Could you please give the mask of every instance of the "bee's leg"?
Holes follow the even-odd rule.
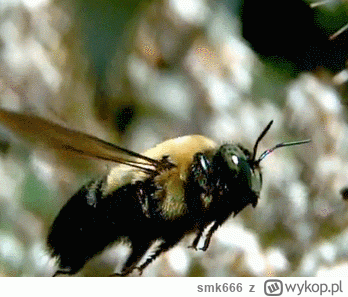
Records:
[[[196,250],[197,250],[197,246],[201,237],[202,237],[203,231],[199,229],[195,238],[192,244],[193,245],[188,246],[188,248],[192,248]]]
[[[68,275],[74,274],[71,270],[70,268],[63,268],[58,270],[53,274],[52,278],[53,277],[55,277],[59,275],[70,274]]]
[[[206,251],[209,246],[211,238],[214,232],[216,231],[220,224],[219,223],[215,221],[213,225],[208,232],[205,239],[204,245],[201,249],[202,251]]]
[[[152,241],[146,242],[140,242],[136,241],[138,242],[132,242],[132,251],[122,269],[121,273],[115,273],[109,276],[125,276],[132,272],[135,268],[136,264],[139,262],[151,245]]]
[[[202,191],[205,193],[209,192],[209,186],[208,179],[209,175],[211,172],[211,167],[210,163],[208,159],[205,155],[201,153],[197,153],[194,158],[194,170],[193,168],[194,173],[194,177]]]
[[[194,189],[193,194],[200,198],[198,199],[190,199],[190,203],[189,207],[196,210],[199,209],[203,209],[202,216],[204,216],[204,211],[206,207],[210,204],[211,200],[211,194],[210,196],[211,189],[209,176],[211,173],[211,166],[210,162],[206,156],[201,153],[197,153],[194,157],[193,168],[192,166],[193,178],[192,185]],[[197,250],[197,246],[205,228],[206,224],[198,221],[198,231],[192,245],[188,247]],[[201,221],[201,216],[199,216],[198,220]],[[193,218],[196,220],[198,218]]]
[[[155,252],[147,258],[145,262],[137,268],[140,272],[141,275],[142,273],[142,271],[154,260],[162,253],[167,251],[168,250],[173,246],[181,239],[182,235],[179,237],[174,237],[174,239],[172,238],[169,240],[165,240],[160,244]]]

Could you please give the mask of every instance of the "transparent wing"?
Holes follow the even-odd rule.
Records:
[[[149,173],[158,171],[159,166],[163,169],[163,162],[149,158],[145,156],[104,141],[96,137],[80,132],[72,130],[33,115],[26,115],[0,109],[0,123],[16,133],[26,140],[40,147],[47,147],[79,155],[83,157],[88,157],[125,164],[139,169]]]

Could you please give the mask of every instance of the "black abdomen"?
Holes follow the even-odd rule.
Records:
[[[139,202],[139,196],[137,192],[137,186],[130,184],[122,187],[110,195],[103,197],[102,188],[105,180],[94,181],[80,189],[67,203],[62,209],[52,225],[50,233],[48,237],[48,245],[52,251],[52,255],[58,257],[60,261],[60,270],[56,273],[64,273],[73,274],[79,271],[89,259],[103,250],[110,244],[124,236],[131,239],[134,233],[139,234],[139,230],[134,230],[135,226],[145,228],[147,219],[144,215],[143,208]]]

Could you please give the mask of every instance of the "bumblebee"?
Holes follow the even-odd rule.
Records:
[[[47,243],[53,257],[58,258],[59,268],[55,274],[74,274],[81,270],[86,262],[112,244],[125,240],[130,243],[131,252],[121,271],[113,275],[125,276],[137,269],[141,272],[155,259],[175,245],[187,234],[196,233],[191,248],[196,249],[203,233],[207,231],[201,250],[206,251],[213,234],[231,215],[235,216],[249,204],[255,207],[258,202],[262,185],[260,162],[276,148],[306,143],[310,140],[277,144],[256,158],[258,144],[271,127],[273,120],[268,124],[257,139],[252,152],[238,144],[226,144],[219,146],[213,141],[201,135],[191,135],[168,140],[141,154],[125,149],[92,136],[66,128],[35,116],[16,113],[0,109],[0,122],[9,128],[38,145],[47,145],[53,148],[70,152],[81,156],[119,163],[106,174],[82,187],[63,207],[50,228]],[[152,254],[142,261],[145,254],[155,242],[159,244]]]

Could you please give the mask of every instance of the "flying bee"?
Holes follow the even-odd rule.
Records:
[[[175,245],[187,234],[197,233],[190,248],[196,249],[203,233],[207,231],[201,251],[207,250],[213,233],[231,215],[236,215],[248,205],[256,206],[259,198],[262,182],[260,162],[276,148],[306,143],[310,140],[281,143],[266,151],[256,158],[259,143],[271,127],[273,120],[268,124],[257,139],[252,152],[238,144],[226,144],[219,146],[213,141],[203,136],[191,135],[168,140],[141,154],[114,145],[92,136],[66,128],[35,116],[21,114],[0,109],[0,123],[38,145],[47,145],[56,149],[74,153],[81,156],[119,163],[106,174],[82,187],[62,208],[50,229],[47,242],[53,257],[58,258],[59,268],[55,274],[74,274],[81,270],[87,261],[113,243],[125,239],[131,244],[131,252],[120,273],[113,275],[127,275],[135,269],[142,271],[161,254]],[[154,243],[159,243],[153,253],[141,262],[145,254]]]

